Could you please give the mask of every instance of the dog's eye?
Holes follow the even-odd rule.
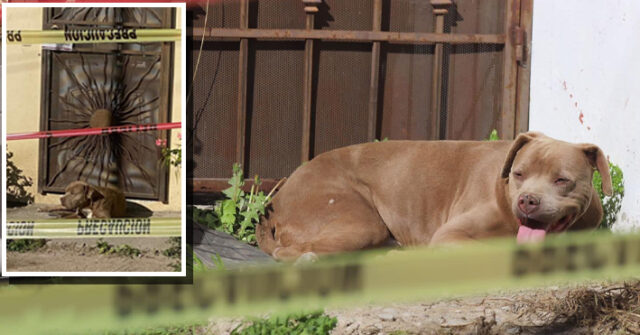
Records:
[[[555,184],[562,185],[569,183],[570,180],[569,179],[560,177],[561,178],[557,178],[554,182]]]
[[[513,175],[518,178],[522,178],[523,175],[521,171],[515,171],[514,170]]]

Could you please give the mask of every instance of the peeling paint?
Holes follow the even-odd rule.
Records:
[[[579,122],[582,124],[584,124],[583,117],[584,119],[584,113],[583,115],[582,110],[579,115]]]

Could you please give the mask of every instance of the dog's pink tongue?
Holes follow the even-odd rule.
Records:
[[[532,229],[524,225],[520,225],[517,236],[517,243],[539,242],[545,239],[546,231],[542,229]]]

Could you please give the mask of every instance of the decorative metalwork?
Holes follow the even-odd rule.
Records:
[[[152,8],[121,8],[82,7],[78,8],[74,8],[56,9],[51,19],[54,22],[60,23],[85,24],[89,23],[98,24],[113,24],[117,22],[121,22],[130,25],[139,25],[152,26],[161,25],[163,18],[162,9]]]
[[[49,122],[53,125],[64,125],[63,128],[99,128],[113,126],[154,122],[152,116],[159,106],[160,95],[150,95],[146,88],[149,82],[156,81],[161,72],[160,56],[146,57],[126,55],[110,55],[94,56],[88,62],[86,54],[78,53],[64,59],[57,53],[53,53],[56,63],[60,65],[67,77],[68,87],[65,91],[61,91],[57,97],[65,117],[49,118]],[[124,170],[126,166],[132,166],[136,168],[146,183],[153,186],[155,173],[149,172],[141,160],[146,149],[157,157],[158,149],[148,144],[154,141],[155,132],[138,132],[91,136],[69,137],[49,142],[48,149],[56,148],[58,152],[58,170],[48,181],[48,186],[52,186],[62,174],[72,174],[72,180],[89,180],[98,185],[119,184],[121,180],[125,188],[134,184],[129,171]],[[137,145],[125,145],[132,141]]]

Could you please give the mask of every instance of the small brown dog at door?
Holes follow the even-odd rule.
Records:
[[[58,207],[44,210],[50,212],[67,212],[63,217],[70,218],[86,218],[84,211],[89,210],[92,218],[101,218],[122,217],[126,217],[126,200],[122,191],[115,188],[95,186],[83,181],[74,181],[67,185],[65,189],[65,193],[60,199],[62,207]]]
[[[548,233],[557,233],[572,229],[596,228],[601,222],[603,211],[598,194],[592,185],[593,172],[597,169],[602,176],[602,187],[605,194],[611,195],[612,187],[607,160],[602,150],[594,144],[575,144],[553,139],[535,131],[518,135],[514,141],[393,141],[353,145],[321,154],[295,171],[274,197],[270,208],[256,228],[256,236],[260,248],[277,259],[293,260],[307,253],[315,254],[344,252],[389,245],[431,245],[501,236],[517,237],[518,242],[541,240]]]

